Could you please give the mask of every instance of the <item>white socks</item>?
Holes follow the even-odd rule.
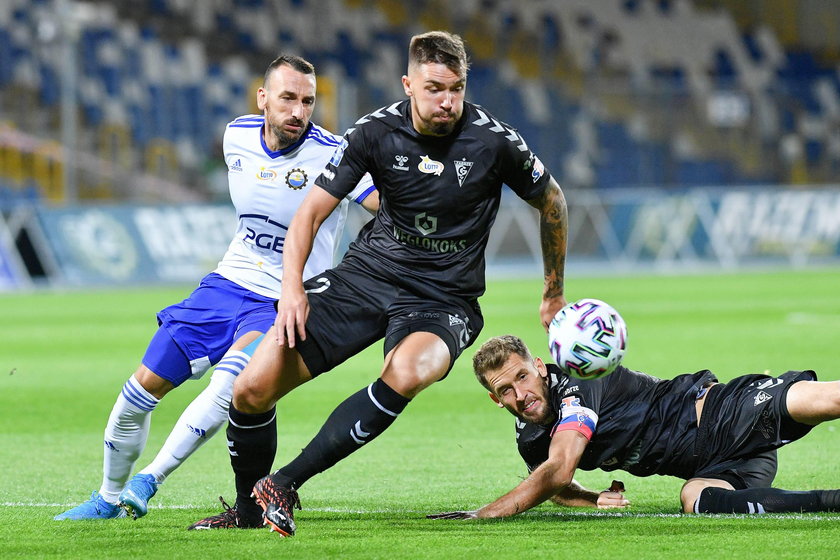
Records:
[[[236,377],[244,368],[250,359],[249,355],[241,351],[229,351],[217,365],[207,388],[198,395],[183,412],[160,451],[152,462],[139,473],[154,475],[159,484],[177,468],[193,453],[217,433],[227,420],[229,406],[232,396],[233,384]]]
[[[104,434],[103,482],[99,492],[107,502],[116,503],[119,495],[130,475],[134,464],[145,446],[151,421],[150,414],[158,404],[159,400],[146,391],[132,375],[125,384],[112,409]]]

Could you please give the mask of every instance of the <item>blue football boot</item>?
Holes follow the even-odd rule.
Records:
[[[65,512],[55,516],[53,520],[73,520],[121,518],[126,516],[126,512],[117,505],[108,503],[97,491],[93,491],[89,500]]]
[[[157,492],[158,485],[154,476],[150,474],[135,474],[128,482],[118,498],[118,506],[122,508],[135,519],[137,519],[147,514],[148,510],[148,502]]]

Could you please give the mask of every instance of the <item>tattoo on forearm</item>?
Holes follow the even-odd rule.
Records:
[[[540,213],[540,227],[541,243],[544,267],[544,298],[558,297],[564,295],[564,273],[567,242],[568,217],[566,200],[562,190],[554,184],[554,188],[548,187],[541,198]]]

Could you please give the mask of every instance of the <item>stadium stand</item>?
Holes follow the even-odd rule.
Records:
[[[570,187],[668,186],[673,187],[768,183],[816,183],[834,181],[840,166],[840,80],[836,57],[824,56],[830,49],[806,49],[787,26],[778,32],[738,2],[671,0],[530,0],[527,10],[513,0],[412,1],[380,0],[155,0],[126,2],[57,0],[6,0],[0,4],[0,122],[35,139],[37,147],[9,144],[18,134],[5,134],[0,150],[0,201],[41,197],[63,200],[62,178],[37,169],[61,165],[61,151],[52,146],[61,119],[63,50],[76,43],[76,97],[80,121],[77,148],[87,155],[85,168],[79,168],[78,198],[156,198],[117,178],[141,177],[145,189],[157,177],[176,185],[179,196],[213,198],[212,169],[219,166],[219,142],[226,121],[252,109],[251,86],[269,59],[280,50],[298,52],[312,60],[333,92],[321,97],[320,120],[332,129],[343,130],[358,116],[403,95],[399,83],[408,35],[439,26],[463,34],[473,57],[469,97],[518,127],[547,165]],[[169,193],[169,185],[151,189],[152,193]],[[820,4],[810,3],[811,11],[822,12]]]

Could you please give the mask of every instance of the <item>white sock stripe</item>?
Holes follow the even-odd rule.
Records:
[[[124,385],[122,391],[122,395],[132,404],[145,411],[151,411],[155,408],[159,401],[149,393],[131,377]]]
[[[374,396],[372,392],[372,388],[373,384],[370,384],[367,389],[368,394],[371,400],[380,410],[393,417],[397,417],[398,413],[393,412],[384,407]]]
[[[276,417],[276,413],[266,422],[258,425],[248,426],[239,425],[231,419],[228,414],[228,419],[229,423],[238,428],[245,429],[253,429],[260,428],[266,426],[272,422]]]

